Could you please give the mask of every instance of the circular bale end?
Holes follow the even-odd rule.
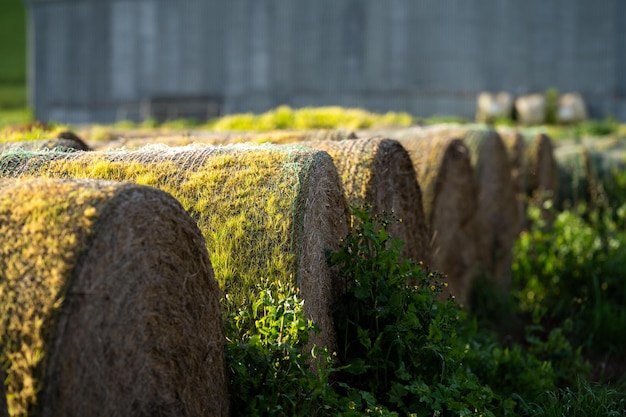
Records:
[[[421,192],[410,156],[398,141],[379,137],[341,141],[305,142],[301,144],[328,152],[333,159],[343,183],[349,205],[357,207],[370,206],[375,214],[392,213],[400,220],[391,223],[389,229],[390,234],[404,241],[403,256],[430,265],[430,235],[423,209]]]
[[[447,275],[448,291],[462,304],[467,303],[472,280],[476,275],[478,256],[476,241],[477,230],[475,220],[478,190],[472,167],[468,150],[461,140],[439,135],[433,130],[427,132],[421,131],[413,135],[397,139],[408,152],[413,163],[422,192],[424,211],[431,233],[431,268]]]
[[[42,416],[71,415],[141,415],[180,416],[229,415],[224,349],[224,335],[219,302],[220,294],[201,235],[196,225],[176,200],[166,193],[149,187],[100,181],[26,179],[0,181],[0,223],[2,227],[0,254],[0,284],[2,292],[13,294],[11,301],[0,306],[0,313],[6,326],[0,333],[4,346],[11,347],[4,354],[2,363],[7,363],[9,409],[12,415],[35,413]]]

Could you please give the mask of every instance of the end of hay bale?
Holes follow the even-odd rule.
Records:
[[[430,264],[430,238],[422,203],[422,194],[410,156],[399,142],[381,137],[374,137],[353,140],[312,142],[304,142],[303,145],[327,151],[331,156],[340,174],[349,204],[357,207],[370,206],[375,213],[393,213],[399,220],[390,224],[389,231],[391,235],[404,241],[403,256]]]
[[[8,266],[1,281],[28,303],[14,302],[9,313],[23,324],[22,329],[32,329],[40,322],[41,330],[24,336],[12,331],[2,333],[15,339],[10,345],[25,348],[24,338],[42,334],[40,362],[17,369],[20,351],[6,353],[13,365],[8,371],[11,389],[28,387],[25,381],[33,381],[32,393],[10,392],[14,399],[13,407],[45,415],[229,415],[219,292],[199,230],[177,201],[162,191],[137,185],[90,181],[36,180],[2,181],[3,200],[0,215],[10,218],[3,226],[24,232],[23,252],[39,258],[35,268],[23,270],[29,259],[12,258],[4,241],[1,261]],[[34,318],[30,312],[34,299],[39,312]],[[51,250],[51,241],[64,244]],[[12,206],[6,203],[9,197],[15,202]]]
[[[472,281],[476,273],[478,258],[477,234],[475,213],[477,206],[478,188],[471,163],[468,149],[462,140],[451,136],[438,127],[414,130],[412,136],[405,136],[398,139],[411,157],[423,195],[424,210],[431,234],[431,268],[447,275],[448,286],[447,291],[456,297],[457,301],[462,304],[467,302]]]

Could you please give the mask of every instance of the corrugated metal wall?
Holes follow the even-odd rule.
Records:
[[[284,103],[294,106],[329,105],[362,106],[376,111],[403,110],[421,116],[443,114],[473,117],[476,95],[483,90],[505,90],[519,94],[555,88],[582,91],[594,116],[613,114],[626,121],[626,2],[619,0],[526,0],[522,2],[504,2],[500,0],[226,0],[29,0],[30,24],[32,100],[39,118],[73,122],[105,121],[143,117],[141,103],[152,97],[174,96],[207,96],[220,98],[223,112],[263,111]]]

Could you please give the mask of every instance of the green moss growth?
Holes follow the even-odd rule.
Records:
[[[63,301],[66,285],[91,232],[99,213],[102,202],[113,194],[115,186],[83,187],[71,182],[1,180],[0,185],[0,235],[2,239],[0,250],[0,343],[2,347],[2,366],[10,377],[6,380],[10,415],[23,416],[31,413],[39,390],[46,344],[52,330],[49,326]]]
[[[53,153],[34,156],[30,162],[32,168],[27,170],[32,175],[129,181],[158,188],[173,195],[196,221],[204,236],[218,283],[225,291],[228,305],[239,305],[252,297],[251,289],[262,279],[292,282],[297,277],[298,257],[297,249],[302,233],[301,227],[304,204],[302,190],[306,188],[310,168],[324,153],[299,147],[281,147],[266,145],[253,147],[244,146],[192,148],[170,157],[157,152],[120,152],[75,154],[65,157]],[[6,156],[4,162],[0,161],[0,171],[7,175],[34,154]]]

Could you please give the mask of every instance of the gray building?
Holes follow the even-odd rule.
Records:
[[[474,116],[478,92],[506,90],[516,95],[556,88],[560,91],[581,91],[593,117],[615,116],[626,121],[626,0],[187,0],[28,0],[30,101],[39,119],[76,123],[130,119],[202,116],[245,111],[261,112],[285,103],[294,107],[330,105],[357,106],[376,111],[406,111],[417,116],[447,115]]]

